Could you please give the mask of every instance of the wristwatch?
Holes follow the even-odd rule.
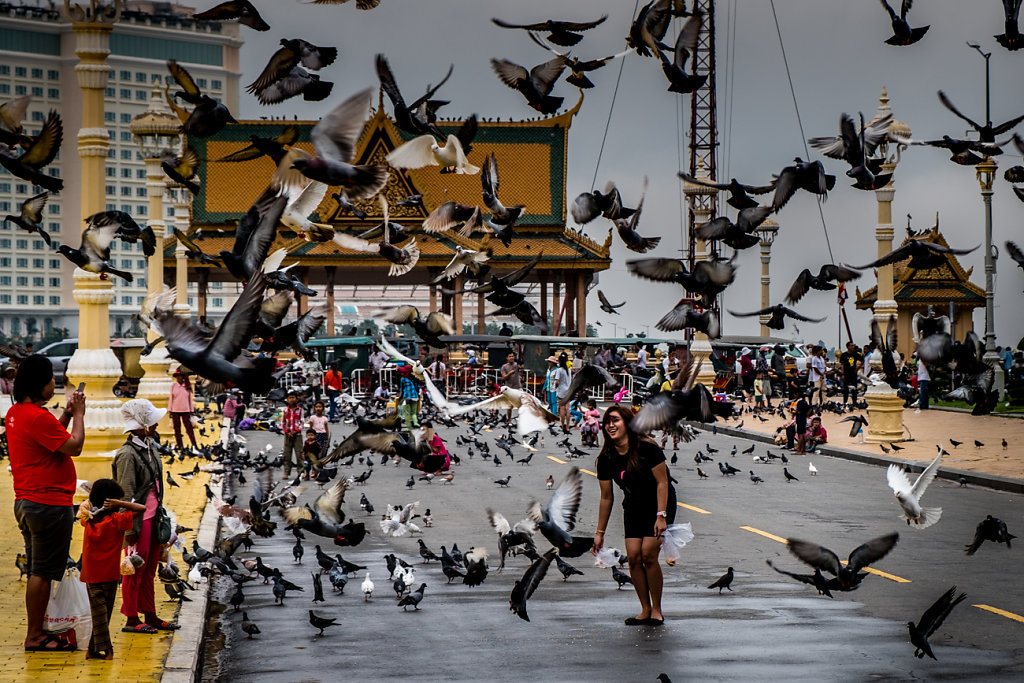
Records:
[[[664,511],[658,511],[656,514],[657,516],[662,517],[666,517],[666,512]]]

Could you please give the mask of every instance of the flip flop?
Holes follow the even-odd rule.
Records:
[[[649,619],[642,619],[635,617],[629,617],[624,620],[624,625],[645,625],[649,623]]]
[[[69,642],[49,633],[39,644],[32,646],[25,646],[23,651],[30,652],[66,652],[73,651],[77,648]],[[56,643],[54,647],[47,646]]]
[[[175,631],[180,629],[180,625],[170,622],[166,621],[162,621],[157,624],[146,624],[158,630],[169,631]]]
[[[144,623],[141,623],[135,626],[126,626],[121,629],[121,631],[126,633],[147,634],[154,634],[158,633],[158,630],[152,626]]]
[[[651,617],[651,618],[646,619],[641,622],[645,625],[654,626],[662,626],[664,623],[664,619],[659,619]]]

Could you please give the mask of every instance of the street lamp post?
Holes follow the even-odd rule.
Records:
[[[992,241],[992,205],[993,183],[997,169],[997,164],[991,157],[987,157],[975,167],[985,210],[984,235],[985,257],[984,265],[985,273],[985,324],[983,361],[994,369],[993,389],[999,392],[1001,399],[1005,391],[1005,375],[1001,359],[995,350],[994,307],[994,279],[996,267]]]
[[[767,219],[756,229],[760,239],[760,258],[762,266],[761,279],[761,309],[771,307],[770,298],[770,270],[771,248],[779,230],[779,224],[771,219]],[[760,319],[760,337],[765,338],[771,337],[770,330],[766,324],[770,319],[771,315],[761,315]]]
[[[85,444],[82,455],[77,458],[79,476],[90,479],[109,475],[112,452],[123,443],[123,420],[119,409],[122,402],[113,395],[113,387],[122,374],[121,364],[110,348],[109,305],[114,296],[112,283],[96,274],[76,268],[74,273],[75,287],[73,295],[79,307],[79,346],[67,365],[67,387],[85,382],[88,404],[85,419]],[[110,51],[110,37],[121,13],[122,0],[103,3],[93,0],[88,8],[64,0],[65,14],[71,20],[76,42],[75,52],[79,62],[75,68],[81,99],[82,124],[78,134],[78,151],[81,162],[81,198],[80,215],[82,220],[105,209],[105,168],[109,143],[104,114],[104,97],[111,68],[107,62]]]

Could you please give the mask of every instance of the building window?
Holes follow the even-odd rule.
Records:
[[[114,185],[106,185],[105,188],[105,193],[108,195],[115,195],[116,193],[116,189]]]
[[[145,198],[147,195],[147,189],[144,187],[136,187],[136,197]]]
[[[16,186],[16,193],[23,194],[28,192],[28,185],[24,183],[18,183]]]
[[[122,131],[120,134],[120,140],[123,142],[132,142],[132,133],[129,131]]]
[[[197,81],[198,87],[201,89],[206,89],[207,87],[207,83],[206,79],[202,78],[198,78]]]
[[[215,79],[211,81],[211,85],[212,89],[216,90],[220,90],[222,87],[222,81],[220,80]]]
[[[27,276],[17,276],[15,280],[17,286],[22,287],[27,286],[28,280]]]
[[[116,139],[116,131],[115,131],[111,129],[107,131],[109,141],[115,141]]]
[[[119,92],[120,99],[125,100],[130,100],[132,96],[132,92],[131,89],[122,88]]]
[[[132,120],[133,116],[129,113],[121,113],[120,116],[120,122],[123,124],[130,124]]]
[[[11,265],[11,258],[9,257],[0,257],[0,267],[4,267],[9,268]]]
[[[131,260],[127,259],[122,259],[120,263],[120,267],[123,269],[129,269],[133,266]]]
[[[160,74],[151,74],[151,83],[160,83],[162,82],[162,78]]]
[[[0,276],[0,285],[5,286],[10,286],[11,284],[11,276],[7,275],[3,275],[5,276]]]
[[[41,258],[34,258],[32,261],[32,267],[36,269],[42,269],[44,266],[45,260]]]
[[[126,187],[121,187],[121,196],[130,197],[132,194],[132,188],[130,187],[124,186]]]
[[[131,205],[121,205],[120,207],[120,211],[130,214],[132,210],[132,209]]]
[[[136,261],[136,268],[141,270],[145,268],[146,264],[145,260],[141,259],[140,259]],[[130,268],[130,261],[129,263],[128,261],[129,265],[123,266],[126,268]]]
[[[47,204],[47,213],[50,215],[59,215],[61,208],[59,204]]]
[[[57,269],[61,268],[61,260],[54,258],[49,260],[49,267],[52,269]]]
[[[17,295],[16,300],[17,305],[28,305],[28,295]]]
[[[51,99],[60,99],[60,90],[56,88],[47,88],[47,96]]]
[[[134,213],[138,216],[148,216],[148,207],[145,205],[137,205]],[[141,244],[138,246],[141,248]]]
[[[50,305],[57,306],[61,306],[61,297],[58,295],[51,295],[49,298]]]
[[[15,259],[16,267],[21,268],[28,268],[28,259],[24,257],[19,257]]]
[[[28,249],[28,244],[27,239],[16,239],[16,249]]]
[[[143,180],[147,179],[146,178],[146,170],[144,169],[136,169],[136,179]]]
[[[42,277],[33,277],[32,281],[33,285],[33,287],[43,287],[44,285],[44,278]]]
[[[61,277],[49,277],[49,287],[61,287]]]
[[[27,94],[27,90],[26,86],[22,85],[15,85],[15,94],[19,96],[23,96],[23,95]]]
[[[112,159],[116,158],[116,154],[115,150],[111,148],[112,149],[108,149],[107,153],[107,157]]]
[[[0,83],[0,94],[9,94],[10,92],[10,85],[6,83]]]
[[[123,160],[130,161],[132,158],[132,151],[130,150],[122,150],[121,153],[121,159]]]
[[[121,171],[121,177],[130,179],[132,176],[132,172],[130,168],[122,168]]]
[[[16,67],[15,70],[15,76],[18,77],[26,77],[27,73],[26,68],[24,67]]]
[[[2,238],[4,239],[0,239],[0,248],[7,249],[11,248],[11,240],[8,238]]]
[[[5,304],[9,305],[11,302],[11,294],[2,294],[0,297],[0,304]],[[12,332],[13,330],[13,324],[12,326]]]
[[[45,297],[42,295],[33,295],[33,305],[43,305],[45,302]]]
[[[114,98],[116,93],[116,92],[115,88],[111,87],[107,87],[106,89],[105,87],[105,97],[110,98]]]
[[[11,191],[11,184],[9,183],[0,183],[0,193],[10,193]]]
[[[60,79],[60,74],[58,70],[48,70],[47,75],[48,80],[56,81]]]
[[[222,308],[224,304],[223,298],[219,297],[213,297],[212,300],[212,307],[217,308]]]
[[[147,83],[147,77],[146,73],[142,72],[135,72],[135,81],[138,83]]]
[[[146,278],[144,277],[137,277],[134,282],[136,286],[145,289],[146,287]]]
[[[41,79],[43,76],[43,70],[40,68],[33,68],[31,71],[31,77],[34,79]]]
[[[116,204],[111,203],[107,203],[105,206],[105,210],[108,211],[113,211],[117,209]]]
[[[104,112],[104,118],[106,122],[112,123],[116,121],[116,112]]]
[[[51,233],[59,233],[61,229],[60,223],[56,222],[50,222],[48,225],[48,231]]]
[[[33,111],[30,119],[34,122],[40,122],[44,119],[42,111]]]
[[[33,97],[42,97],[44,92],[42,87],[36,86],[31,87],[31,93]]]
[[[41,250],[44,248],[44,244],[42,240],[33,240],[33,249],[39,251],[37,250]]]
[[[10,66],[8,65],[0,65],[0,75],[9,75],[10,73]]]
[[[135,90],[135,99],[138,101],[146,101],[148,98],[148,93],[144,90]]]
[[[122,305],[130,305],[134,302],[131,296],[121,296],[121,301]]]
[[[11,203],[8,201],[0,201],[0,211],[11,211]]]
[[[119,75],[121,81],[131,81],[132,75],[130,71],[126,71],[122,70]]]

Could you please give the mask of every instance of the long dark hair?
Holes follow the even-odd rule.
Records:
[[[606,409],[601,421],[601,428],[604,438],[601,450],[598,457],[605,456],[617,457],[619,455],[614,443],[605,430],[608,423],[610,415],[614,413],[620,416],[624,425],[628,439],[629,447],[626,454],[627,460],[627,469],[632,472],[639,468],[639,444],[641,437],[632,429],[631,424],[634,416],[631,410],[623,406],[615,404]]]
[[[41,399],[43,390],[54,377],[52,364],[48,357],[37,354],[33,354],[22,360],[19,364],[12,391],[14,400],[19,403],[23,403],[27,400],[37,401]]]

